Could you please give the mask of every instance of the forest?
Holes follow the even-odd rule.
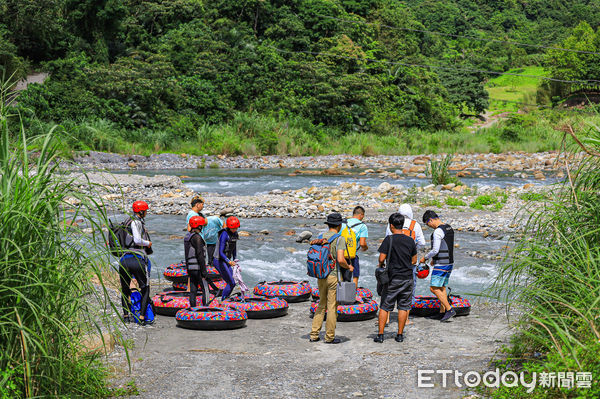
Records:
[[[295,155],[327,152],[327,142],[349,142],[337,152],[386,152],[442,151],[448,149],[434,144],[455,135],[452,150],[485,150],[463,143],[465,118],[486,112],[493,100],[485,86],[491,79],[514,68],[541,66],[544,72],[533,103],[553,107],[574,92],[596,90],[594,77],[600,77],[600,5],[594,1],[455,0],[451,1],[423,0],[400,1],[378,0],[247,0],[234,2],[190,0],[3,0],[0,4],[0,62],[5,79],[20,80],[33,70],[50,73],[44,84],[32,84],[17,97],[20,113],[32,132],[45,130],[48,124],[61,124],[68,148],[116,151],[181,151],[241,154],[291,153]],[[351,145],[366,138],[384,148],[375,150],[366,144],[354,149]]]

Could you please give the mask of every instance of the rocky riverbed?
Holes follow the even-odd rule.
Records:
[[[500,188],[482,185],[475,188],[452,184],[441,186],[430,185],[409,188],[384,182],[377,187],[364,186],[356,183],[346,183],[333,187],[307,187],[296,190],[281,191],[277,189],[266,194],[242,196],[226,196],[213,193],[201,193],[206,201],[205,214],[227,215],[234,214],[243,218],[269,217],[322,219],[333,210],[349,215],[355,205],[362,205],[367,210],[366,221],[385,222],[390,214],[397,210],[400,204],[406,202],[412,205],[417,219],[425,209],[434,209],[458,230],[476,231],[485,234],[499,234],[513,231],[519,227],[519,221],[514,217],[523,211],[529,211],[546,198],[552,197],[552,186],[538,186],[531,184],[515,187]],[[194,193],[176,176],[165,176],[115,175],[105,172],[92,172],[85,175],[75,173],[70,176],[77,180],[82,190],[92,191],[112,209],[128,210],[133,201],[143,199],[149,203],[151,214],[185,214],[189,209],[189,202]],[[532,197],[541,201],[531,203],[526,201]],[[70,201],[75,206],[79,201],[73,197]]]
[[[118,170],[219,168],[247,168],[260,169],[279,168],[298,169],[297,173],[342,174],[358,169],[364,170],[372,169],[372,173],[387,172],[391,169],[399,171],[399,176],[423,174],[430,159],[441,159],[443,155],[389,156],[364,156],[342,155],[306,157],[271,156],[258,156],[252,157],[213,155],[198,156],[166,153],[147,156],[137,155],[124,155],[91,151],[76,154],[71,162],[63,162],[61,166],[65,169],[95,169]],[[567,153],[563,154],[554,151],[533,154],[522,152],[499,154],[454,154],[450,170],[466,175],[478,174],[485,175],[485,171],[509,171],[542,174],[563,169],[565,160],[573,162],[580,158],[582,154]],[[310,169],[322,169],[316,172]]]

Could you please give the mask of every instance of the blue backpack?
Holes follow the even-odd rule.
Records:
[[[335,267],[335,260],[331,255],[330,250],[330,246],[333,241],[340,237],[339,232],[330,238],[327,242],[321,245],[319,244],[314,244],[310,246],[307,255],[307,276],[314,277],[319,279],[326,278]],[[318,238],[322,238],[321,234]]]
[[[131,297],[131,312],[133,315],[135,322],[141,325],[139,317],[141,313],[141,304],[142,298],[141,293],[137,290],[132,290]],[[149,301],[144,317],[145,317],[145,323],[150,324],[154,323],[155,319],[153,308],[151,301]]]

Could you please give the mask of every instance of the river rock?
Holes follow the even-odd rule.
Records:
[[[308,231],[302,231],[298,236],[296,240],[296,242],[301,243],[310,240],[310,239],[312,236],[312,232]]]
[[[387,192],[391,190],[393,188],[391,184],[386,182],[384,182],[379,185],[377,190],[381,192]]]
[[[278,195],[282,194],[282,190],[278,189],[275,189],[271,191],[270,194],[277,195]]]
[[[295,235],[295,231],[294,230],[290,230],[288,231],[287,231],[283,234],[287,236],[291,236]]]
[[[234,212],[234,208],[226,208],[220,211],[220,216],[225,216],[229,214],[233,214]]]
[[[250,237],[251,235],[251,233],[247,231],[238,231],[238,235],[241,237]]]
[[[267,230],[265,229],[263,230],[262,230],[258,233],[260,234],[267,235],[271,233]]]

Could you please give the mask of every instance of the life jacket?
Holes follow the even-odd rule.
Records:
[[[356,257],[357,247],[357,236],[353,229],[354,227],[358,226],[364,223],[361,221],[352,225],[346,225],[341,232],[341,236],[345,239],[346,243],[346,258],[353,259]]]
[[[403,228],[400,233],[408,236],[414,240],[416,241],[416,234],[414,230],[416,223],[416,221],[415,220],[411,220],[411,222],[408,228]]]
[[[125,243],[124,247],[128,249],[126,252],[135,254],[139,254],[143,256],[151,253],[149,249],[140,245],[136,245],[134,242],[132,230],[132,223],[136,220],[140,222],[142,227],[141,234],[142,239],[150,241],[148,233],[146,229],[144,220],[138,217],[134,216],[124,223],[124,227],[127,232],[125,239]]]
[[[196,250],[194,246],[192,245],[191,240],[194,235],[198,234],[204,243],[201,235],[196,232],[188,232],[184,239],[184,249],[185,259],[186,265],[188,270],[200,270],[200,266],[198,262]],[[204,258],[206,259],[206,253],[204,253]],[[203,245],[204,252],[206,247]]]
[[[454,263],[454,258],[453,254],[454,246],[454,231],[450,225],[446,224],[441,224],[438,228],[442,229],[444,233],[444,237],[441,242],[438,254],[433,257],[434,264],[445,265]],[[431,238],[432,248],[433,246],[434,234],[432,234]]]
[[[239,236],[237,232],[233,233],[227,229],[221,229],[218,234],[218,236],[214,258],[218,261],[221,261],[220,254],[220,248],[221,242],[220,244],[221,237],[223,232],[226,231],[229,238],[225,244],[225,248],[224,250],[226,257],[232,260],[233,253],[236,252],[237,243]]]

